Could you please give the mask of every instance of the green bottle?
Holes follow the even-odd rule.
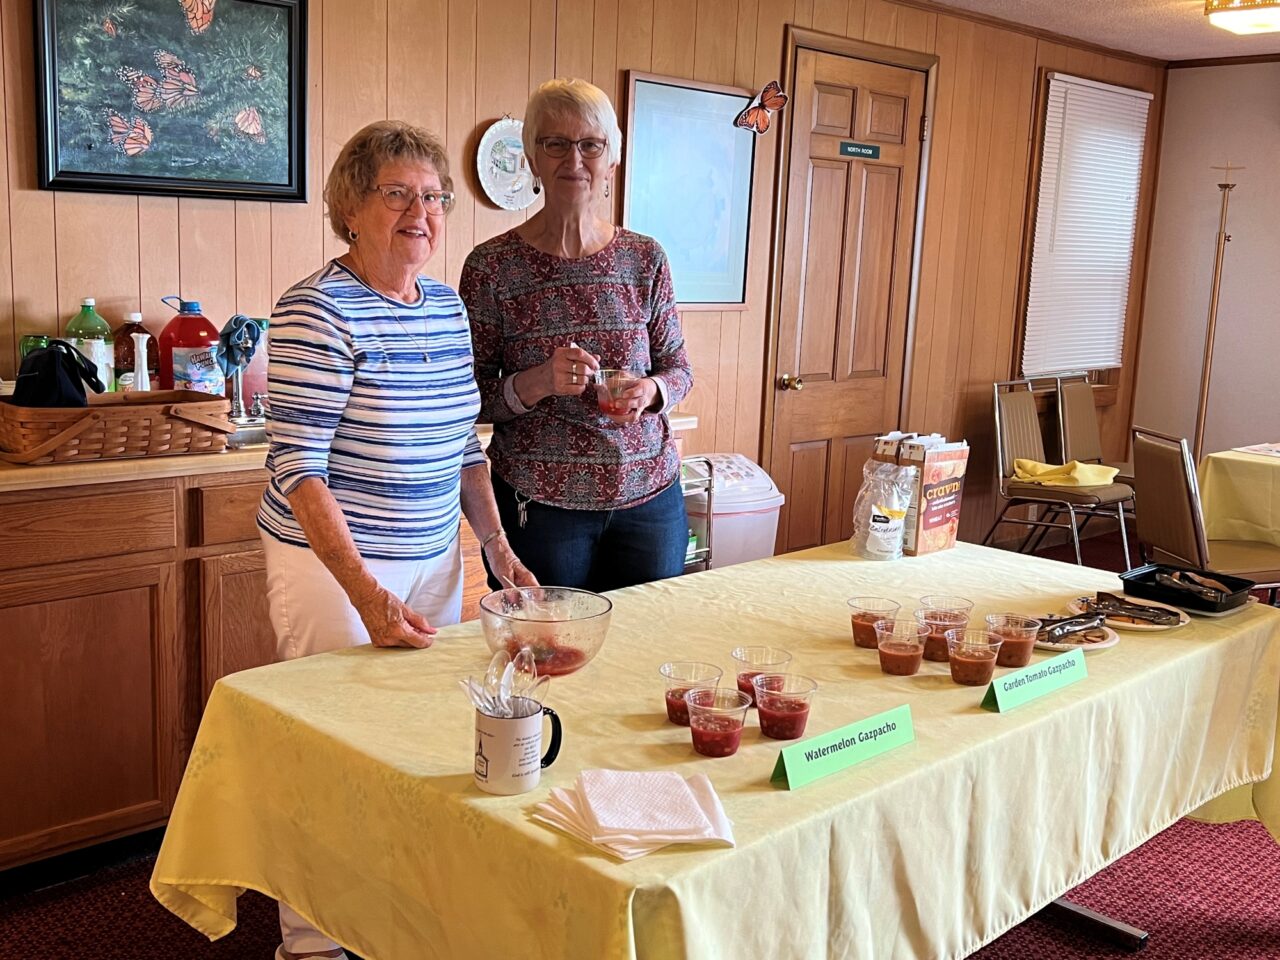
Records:
[[[115,390],[114,361],[114,340],[109,324],[95,311],[95,298],[83,298],[81,309],[66,326],[63,338],[96,365],[99,379],[103,382],[104,392]]]

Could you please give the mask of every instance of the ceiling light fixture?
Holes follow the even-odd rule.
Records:
[[[1205,13],[1211,24],[1239,35],[1275,32],[1280,32],[1280,0],[1205,0]]]

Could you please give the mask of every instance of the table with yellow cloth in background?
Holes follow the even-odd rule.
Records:
[[[1199,480],[1206,536],[1210,540],[1228,539],[1266,542],[1280,546],[1280,457],[1229,450],[1206,455],[1199,468]]]
[[[442,630],[429,651],[352,649],[247,671],[219,681],[208,704],[152,879],[152,891],[168,908],[213,939],[235,927],[237,893],[248,887],[282,899],[366,960],[525,958],[960,958],[977,949],[1204,802],[1233,786],[1269,777],[1277,733],[1280,613],[1266,606],[1160,633],[1125,633],[1116,647],[1087,655],[1087,679],[1003,715],[979,708],[984,689],[953,685],[945,664],[927,663],[915,678],[882,675],[875,651],[853,648],[845,599],[859,594],[895,597],[909,614],[915,597],[935,592],[975,599],[975,620],[990,612],[1059,612],[1072,597],[1119,585],[1111,573],[965,544],[939,554],[880,564],[855,560],[841,544],[615,592],[612,628],[600,656],[576,675],[552,680],[549,701],[565,722],[564,748],[535,791],[515,798],[484,795],[472,784],[473,713],[454,681],[481,672],[488,658],[477,622]],[[688,730],[666,722],[658,665],[670,659],[702,659],[731,667],[730,648],[750,642],[782,646],[795,654],[792,669],[820,683],[807,732],[810,736],[906,703],[912,708],[917,741],[790,793],[770,784],[781,742],[764,739],[751,718],[738,754],[711,760],[692,753]],[[737,847],[672,848],[623,864],[529,819],[551,786],[569,787],[582,769],[598,767],[707,773],[734,825]],[[1280,802],[1259,812],[1273,834],[1280,834]]]

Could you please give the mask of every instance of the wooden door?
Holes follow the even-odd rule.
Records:
[[[142,565],[90,563],[32,569],[20,579],[8,577],[0,588],[0,727],[8,733],[0,743],[0,868],[102,838],[162,823],[169,811],[181,771],[180,740],[184,710],[179,679],[183,668],[176,627],[176,568],[172,563]]]
[[[899,426],[905,354],[911,260],[922,138],[925,73],[813,50],[800,49],[797,58],[790,122],[778,329],[776,341],[773,425],[769,470],[788,499],[779,521],[777,547],[780,553],[846,538],[852,533],[851,512],[874,436]]]
[[[202,603],[200,628],[202,671],[202,702],[207,699],[215,682],[225,675],[276,661],[277,645],[268,610],[264,555],[260,549],[206,558],[199,560]]]

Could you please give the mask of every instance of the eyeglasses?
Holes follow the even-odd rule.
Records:
[[[402,184],[385,184],[373,186],[372,191],[380,193],[386,207],[392,211],[403,212],[411,207],[415,199],[420,199],[427,213],[437,215],[446,213],[453,205],[455,197],[452,192],[438,190],[418,192]]]
[[[588,138],[573,140],[561,137],[543,137],[537,139],[537,143],[548,157],[556,159],[565,157],[571,148],[576,148],[583,159],[594,159],[600,157],[604,152],[607,146],[607,141],[599,138]]]

